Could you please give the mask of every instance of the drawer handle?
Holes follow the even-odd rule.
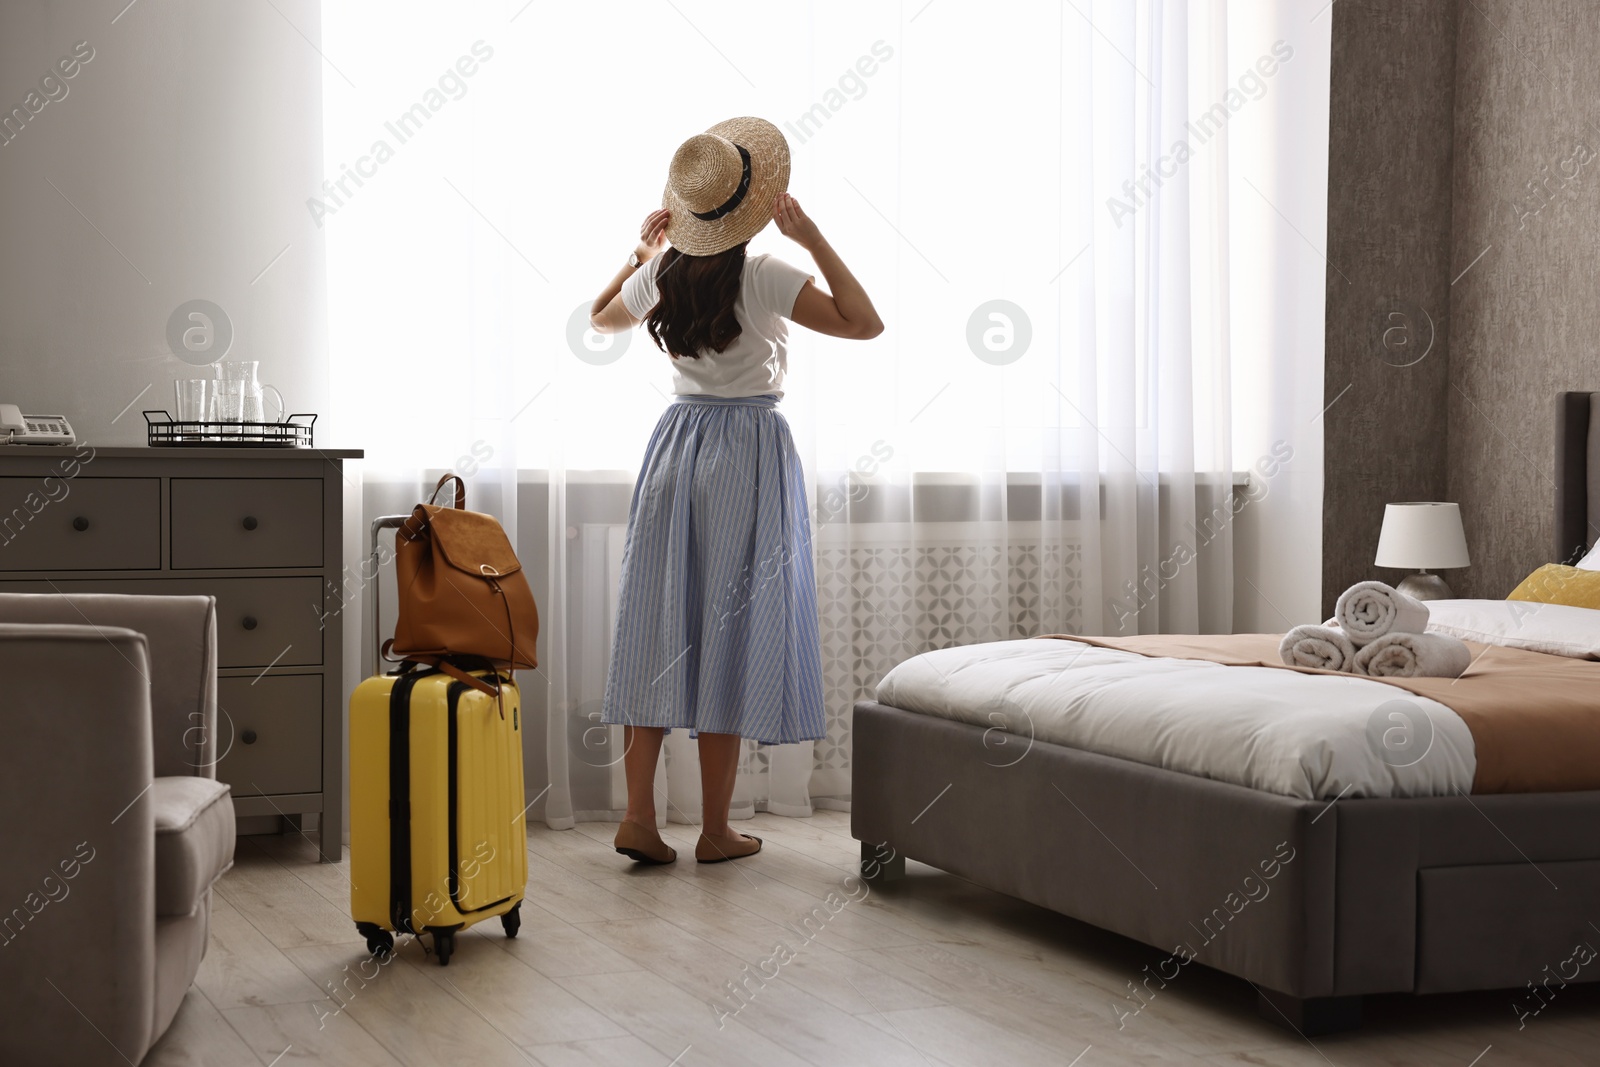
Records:
[[[254,730],[246,729],[241,733],[240,738],[243,744],[248,745],[254,744],[257,739],[257,735]]]
[[[242,621],[243,628],[248,631],[252,631],[257,628],[258,622],[256,618],[252,616],[245,616]]]
[[[88,530],[90,524],[88,519],[83,516],[78,516],[73,519],[72,524],[74,530],[81,532]]]
[[[242,525],[245,530],[250,531],[257,529],[258,525],[258,520],[253,516],[246,516],[243,520]]]

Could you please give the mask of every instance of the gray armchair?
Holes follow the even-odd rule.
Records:
[[[211,886],[233,862],[235,823],[228,787],[215,779],[217,702],[215,602],[209,597],[72,594],[0,594],[0,723],[7,759],[0,781],[0,1015],[0,1064],[137,1064],[170,1024],[201,962],[208,936]]]

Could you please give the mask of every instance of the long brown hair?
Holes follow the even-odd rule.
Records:
[[[734,314],[746,255],[745,242],[719,253],[708,256],[692,256],[671,247],[662,252],[655,278],[660,300],[645,318],[646,327],[657,346],[674,358],[697,358],[702,350],[721,352],[743,332]]]

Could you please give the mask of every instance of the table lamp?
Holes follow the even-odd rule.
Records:
[[[1374,564],[1381,567],[1417,569],[1400,582],[1397,590],[1419,600],[1450,599],[1454,595],[1445,581],[1431,570],[1465,567],[1470,563],[1459,507],[1456,503],[1430,502],[1387,503]]]

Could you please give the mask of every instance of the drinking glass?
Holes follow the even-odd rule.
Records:
[[[209,421],[213,416],[213,386],[218,383],[207,379],[180,379],[175,382],[175,419],[180,423],[198,423]],[[202,436],[203,428],[197,426],[181,434],[184,438],[193,439]]]

